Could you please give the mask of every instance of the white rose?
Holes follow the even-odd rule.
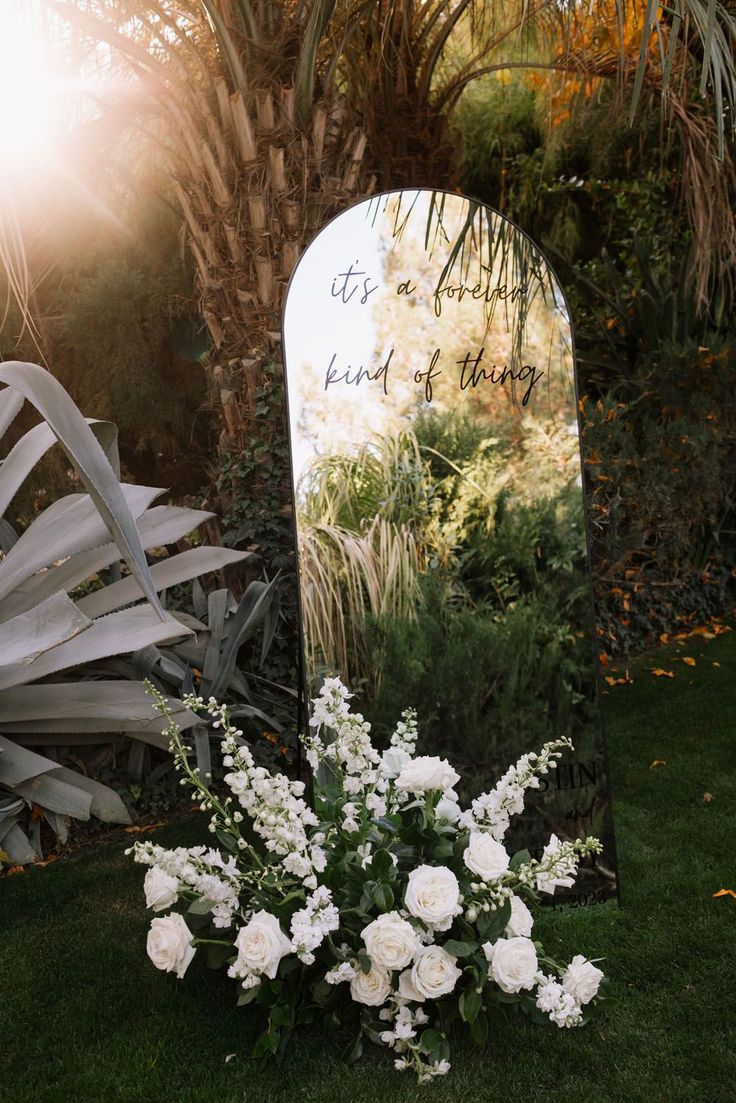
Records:
[[[456,823],[461,815],[461,808],[457,801],[451,798],[447,795],[444,795],[437,804],[435,811],[436,817],[439,819],[445,820],[450,823]]]
[[[411,761],[411,756],[404,749],[397,747],[390,747],[383,752],[382,759],[382,774],[387,777],[394,778],[398,776],[405,765]]]
[[[441,947],[436,945],[429,945],[417,957],[411,971],[412,986],[425,998],[436,999],[448,994],[453,990],[458,979],[461,975],[461,971],[456,965],[456,958]]]
[[[246,966],[255,973],[264,974],[270,979],[274,979],[282,957],[292,951],[291,942],[284,934],[276,917],[263,910],[254,914],[248,924],[239,930],[235,943],[239,955],[238,964]]]
[[[366,950],[374,965],[392,970],[404,968],[409,965],[420,946],[418,937],[414,929],[408,921],[401,918],[396,911],[379,916],[364,929],[362,935]]]
[[[159,866],[153,866],[148,870],[144,879],[144,889],[147,907],[155,911],[165,910],[173,905],[178,900],[178,883],[177,879],[166,873]]]
[[[168,972],[175,972],[178,978],[182,979],[195,954],[195,949],[191,944],[192,934],[181,914],[173,912],[170,916],[153,918],[147,939],[147,954],[156,968]]]
[[[510,858],[504,847],[489,834],[484,832],[473,832],[470,836],[468,845],[464,852],[464,862],[468,869],[475,873],[484,881],[498,880],[508,870]]]
[[[483,948],[490,965],[490,973],[493,979],[505,993],[516,993],[523,989],[529,989],[533,987],[538,969],[537,953],[533,943],[528,937],[513,937],[508,939],[500,939],[493,945],[486,943]]]
[[[401,973],[399,978],[398,995],[404,1000],[416,1002],[423,1002],[425,997],[415,986],[412,979],[412,969],[407,969]]]
[[[573,959],[563,975],[562,982],[564,990],[572,996],[578,1004],[584,1005],[591,1001],[596,995],[604,976],[603,972],[581,955],[576,955]]]
[[[505,934],[509,937],[530,937],[532,932],[533,924],[533,916],[526,904],[519,898],[514,895],[511,899],[511,916],[505,930]]]
[[[406,907],[411,914],[425,922],[430,927],[437,930],[447,930],[451,924],[453,917],[461,911],[459,900],[459,885],[455,874],[445,866],[436,867],[424,865],[413,870],[410,874],[405,896]]]
[[[434,790],[444,791],[453,787],[460,778],[459,774],[451,767],[447,760],[429,756],[420,756],[409,761],[401,770],[396,783],[396,788],[418,794]]]
[[[372,965],[370,972],[366,973],[358,966],[350,983],[350,990],[353,1001],[369,1006],[378,1006],[384,1003],[391,991],[390,973],[380,966]]]

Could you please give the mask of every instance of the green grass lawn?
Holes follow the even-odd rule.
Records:
[[[323,1103],[413,1100],[585,1103],[622,1100],[675,1102],[733,1098],[736,1081],[736,977],[734,969],[736,898],[711,896],[723,886],[736,889],[733,800],[736,793],[736,636],[728,634],[708,643],[689,641],[685,650],[698,664],[688,668],[669,648],[633,668],[634,685],[612,688],[605,701],[624,904],[547,913],[539,923],[545,943],[553,954],[604,956],[618,999],[591,1025],[575,1032],[538,1027],[521,1018],[493,1037],[485,1051],[455,1039],[451,1075],[420,1090],[407,1075],[394,1072],[389,1056],[377,1051],[349,1070],[338,1059],[343,1037],[303,1036],[283,1062],[257,1066],[247,1056],[254,1033],[250,1008],[234,1009],[235,986],[223,975],[192,967],[183,982],[152,969],[144,952],[148,921],[141,893],[143,870],[123,856],[124,844],[107,844],[70,860],[0,881],[0,1100],[15,1103],[113,1103],[220,1103],[307,1100]],[[156,841],[173,845],[205,840],[204,823],[192,820],[157,831]],[[650,675],[656,665],[675,672],[674,679]]]

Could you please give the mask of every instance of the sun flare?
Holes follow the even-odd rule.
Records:
[[[0,148],[5,166],[18,169],[41,161],[53,154],[58,133],[59,86],[38,37],[33,32],[27,9],[11,0],[6,0],[0,7]]]

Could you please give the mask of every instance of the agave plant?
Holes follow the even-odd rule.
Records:
[[[11,795],[0,795],[0,846],[8,860],[23,862],[39,857],[41,814],[63,841],[69,817],[124,822],[130,818],[119,796],[111,789],[60,764],[53,749],[129,738],[167,750],[160,720],[153,718],[142,680],[104,677],[104,665],[89,679],[91,665],[130,653],[143,654],[161,644],[194,641],[198,624],[184,614],[166,612],[158,596],[165,589],[247,558],[248,553],[217,547],[193,547],[150,567],[144,550],[179,541],[212,515],[192,509],[152,504],[161,489],[120,483],[115,429],[111,424],[86,420],[55,378],[39,365],[13,362],[0,366],[0,436],[4,434],[27,399],[45,419],[25,434],[8,452],[0,467],[0,502],[2,557],[0,564],[0,788]],[[46,508],[19,536],[4,516],[16,492],[45,452],[57,442],[62,446],[87,492],[67,495]],[[217,669],[217,689],[224,692],[235,669],[236,643],[232,641],[224,670]],[[170,703],[184,729],[196,727],[198,719],[178,701]],[[262,583],[249,602],[260,600],[261,621],[267,614],[269,589]],[[20,822],[29,806],[34,810],[29,831]],[[208,736],[195,730],[202,756]],[[86,671],[85,681],[75,675],[75,667]],[[130,572],[121,578],[120,559]],[[30,746],[49,748],[43,756]],[[106,585],[100,572],[109,572]]]

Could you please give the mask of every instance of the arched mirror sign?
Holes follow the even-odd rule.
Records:
[[[604,852],[580,872],[571,899],[584,904],[615,895],[617,876],[604,744],[597,696],[571,324],[559,283],[540,251],[526,235],[496,211],[455,194],[420,190],[384,193],[347,208],[321,231],[299,261],[290,284],[283,317],[306,689],[311,697],[326,674],[338,674],[349,685],[379,744],[387,739],[404,707],[417,709],[422,753],[446,756],[463,776],[459,794],[466,800],[493,785],[511,762],[553,738],[569,734],[575,746],[527,801],[526,812],[516,820],[511,844],[541,850],[553,830],[560,838],[595,833],[604,841]]]

